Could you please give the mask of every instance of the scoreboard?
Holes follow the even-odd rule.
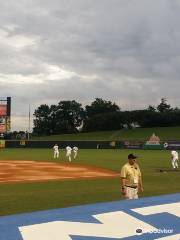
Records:
[[[10,119],[11,115],[11,97],[7,97],[7,99],[0,99],[0,134],[9,132],[11,128],[11,123]]]

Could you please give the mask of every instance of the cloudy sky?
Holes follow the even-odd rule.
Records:
[[[56,104],[62,100],[76,100],[84,105],[89,104],[97,97],[116,102],[124,110],[141,109],[150,105],[157,105],[164,96],[172,106],[180,107],[180,0],[74,0],[0,0],[0,53],[1,57],[0,66],[0,97],[12,96],[12,130],[28,130],[28,111],[30,103],[32,115],[35,109],[42,104]]]

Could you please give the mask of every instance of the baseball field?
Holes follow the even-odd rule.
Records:
[[[170,151],[162,150],[114,150],[105,150],[101,149],[91,150],[80,149],[77,158],[71,162],[66,159],[64,150],[60,150],[60,159],[54,159],[52,149],[1,149],[0,152],[0,216],[5,215],[42,210],[66,207],[91,203],[111,201],[121,199],[119,174],[122,166],[127,160],[127,156],[131,151],[138,156],[138,162],[142,171],[144,187],[144,192],[141,197],[160,195],[180,192],[180,171],[171,171]]]

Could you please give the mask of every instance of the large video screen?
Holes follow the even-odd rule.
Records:
[[[6,116],[0,116],[0,133],[5,133],[6,131]]]
[[[11,99],[9,98],[6,99],[8,100],[1,100],[0,98],[0,134],[5,133],[9,131],[10,131],[10,105]]]
[[[6,116],[7,114],[7,105],[1,104],[0,105],[0,118],[2,116]]]

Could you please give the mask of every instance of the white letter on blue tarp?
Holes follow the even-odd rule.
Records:
[[[37,224],[29,226],[24,226],[18,227],[24,240],[71,240],[70,235],[81,236],[97,237],[122,238],[128,237],[136,235],[136,229],[139,228],[143,229],[143,233],[156,230],[154,227],[144,222],[121,211],[111,212],[92,216],[101,222],[99,223],[85,223],[79,222],[57,221],[47,223]]]

